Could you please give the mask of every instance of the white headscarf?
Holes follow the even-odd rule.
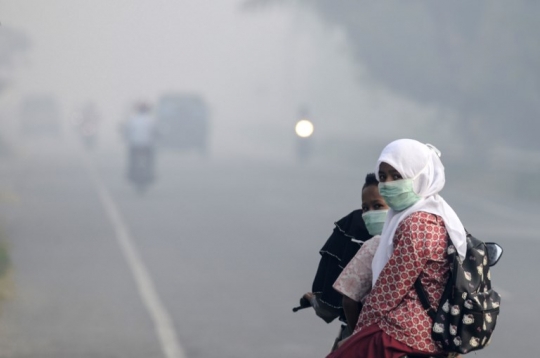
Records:
[[[372,262],[373,276],[373,287],[393,252],[393,238],[400,222],[415,212],[422,211],[431,213],[442,217],[447,231],[459,255],[463,260],[466,252],[466,234],[463,225],[455,212],[438,193],[443,189],[445,181],[444,167],[439,157],[440,153],[434,146],[409,139],[401,139],[388,144],[383,150],[378,160],[375,172],[378,178],[379,167],[382,162],[389,164],[399,172],[404,179],[413,179],[413,191],[422,198],[410,207],[402,211],[397,212],[391,209],[388,212],[381,236],[381,240]]]

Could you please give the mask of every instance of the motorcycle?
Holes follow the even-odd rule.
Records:
[[[139,193],[145,193],[149,186],[154,180],[154,167],[153,152],[152,148],[142,147],[130,147],[128,170],[128,177]]]
[[[96,108],[95,104],[89,103],[82,108],[78,111],[73,114],[72,123],[77,133],[85,147],[90,150],[95,146],[97,140],[100,117]]]
[[[83,142],[87,149],[89,149],[94,148],[97,137],[97,124],[94,122],[87,121],[80,124],[79,129],[79,134],[81,138],[82,142]]]
[[[503,250],[501,246],[496,243],[485,243],[487,248],[487,253],[489,266],[491,267],[497,264],[503,254]],[[344,335],[349,328],[345,325],[340,325],[338,334],[334,340],[330,352],[332,352],[339,347],[339,342],[343,339]],[[314,300],[309,300],[304,296],[300,299],[299,306],[293,307],[292,311],[295,312],[311,307],[313,307]],[[460,356],[453,353],[437,356],[417,356],[409,355],[401,358],[459,358]]]

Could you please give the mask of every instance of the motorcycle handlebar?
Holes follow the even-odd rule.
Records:
[[[296,312],[302,309],[308,308],[312,306],[310,301],[304,297],[303,296],[300,300],[300,305],[292,309],[293,312]]]

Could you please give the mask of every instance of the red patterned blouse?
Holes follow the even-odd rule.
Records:
[[[393,253],[366,299],[356,327],[356,331],[376,323],[384,332],[399,341],[415,349],[425,352],[436,353],[441,352],[431,337],[432,322],[419,300],[413,285],[416,279],[420,276],[422,284],[426,291],[432,307],[436,309],[444,289],[449,271],[449,264],[447,260],[447,232],[442,218],[436,215],[424,212],[415,212],[403,220],[399,225],[393,238],[394,249]]]

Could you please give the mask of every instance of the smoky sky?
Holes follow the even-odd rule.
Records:
[[[311,11],[302,7],[286,6],[270,7],[254,11],[245,11],[238,0],[168,1],[93,1],[71,0],[31,1],[5,0],[0,3],[0,21],[3,27],[17,29],[29,38],[29,46],[14,68],[13,83],[0,97],[2,108],[14,107],[28,93],[50,93],[58,97],[66,119],[72,111],[89,101],[96,102],[103,116],[109,139],[115,141],[115,127],[135,100],[144,100],[153,103],[163,94],[170,92],[191,92],[201,94],[211,106],[213,151],[222,155],[288,158],[294,144],[293,127],[301,108],[308,108],[315,126],[314,139],[319,156],[330,160],[346,157],[372,146],[374,155],[387,141],[400,137],[410,137],[437,144],[445,152],[458,157],[464,154],[458,150],[464,139],[453,125],[456,114],[452,109],[434,104],[418,103],[376,82],[359,60],[353,58],[347,37],[339,26],[329,26]]]

